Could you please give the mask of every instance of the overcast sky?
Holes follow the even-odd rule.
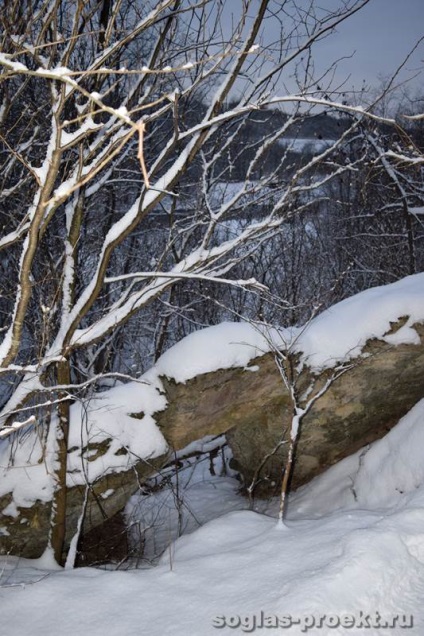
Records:
[[[355,54],[353,58],[342,62],[339,67],[340,73],[346,75],[351,74],[351,78],[348,82],[349,89],[352,84],[359,87],[364,79],[370,85],[378,86],[380,75],[387,76],[396,69],[418,40],[424,33],[424,0],[371,0],[367,6],[338,27],[338,33],[319,45],[319,50],[323,60],[331,60],[343,55]],[[416,53],[407,64],[403,77],[414,75],[417,70],[424,67],[424,47],[422,43]],[[424,75],[414,81],[414,88],[418,90],[421,86],[424,94]]]
[[[424,34],[424,0],[370,0],[366,6],[337,27],[337,32],[313,46],[313,57],[316,77],[337,59],[352,56],[339,62],[335,78],[338,85],[344,80],[343,91],[360,90],[364,81],[368,89],[379,88],[383,78],[388,78],[399,66],[417,42]],[[279,20],[268,16],[260,40],[266,53],[266,45],[271,42],[281,42]],[[420,69],[424,68],[424,43],[422,43],[407,64],[399,79],[404,79],[418,74]],[[224,6],[226,25],[224,32],[240,20],[241,0],[223,0],[223,5],[219,6]],[[341,7],[346,0],[313,0],[315,9],[319,12]],[[289,30],[290,20],[281,12],[282,3],[277,0],[271,0],[270,9],[278,14],[284,29]],[[294,5],[304,10],[310,6],[311,0],[289,0],[284,5],[293,16],[295,10]],[[419,92],[424,95],[424,73],[422,69],[421,76],[414,79],[410,89],[413,94]],[[284,85],[290,92],[296,90],[294,82],[290,78],[288,69],[283,78]],[[252,18],[260,0],[252,0],[249,13]]]

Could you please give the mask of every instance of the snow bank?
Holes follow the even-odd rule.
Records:
[[[365,508],[369,509],[393,507],[406,502],[424,483],[424,464],[421,451],[424,447],[424,399],[414,406],[385,437],[365,447],[353,455],[344,459],[300,489],[293,497],[291,507],[292,515],[320,516],[339,509]]]
[[[303,353],[303,361],[317,371],[332,366],[338,362],[349,360],[359,355],[367,341],[373,338],[381,339],[393,345],[405,343],[418,344],[421,340],[411,325],[424,321],[424,273],[407,277],[392,284],[369,289],[345,300],[328,309],[311,321],[302,331],[294,348]],[[408,317],[407,323],[394,334],[390,335],[391,323],[397,322],[402,317]]]
[[[157,567],[123,572],[91,569],[57,571],[44,560],[34,561],[5,556],[0,558],[0,581],[2,601],[2,627],[9,636],[59,634],[66,636],[88,632],[93,636],[147,633],[151,636],[209,636],[259,632],[270,633],[342,635],[349,633],[400,636],[406,633],[421,636],[424,632],[424,471],[422,464],[424,400],[421,400],[386,437],[340,463],[297,493],[290,502],[291,517],[281,530],[274,518],[248,511],[231,512],[178,539],[163,555]],[[205,490],[204,511],[221,496],[231,502],[228,480],[215,480],[216,493],[210,502]],[[194,482],[196,501],[202,502],[200,488],[203,474],[200,469]],[[317,508],[325,506],[328,513],[312,519]],[[348,501],[345,492],[349,480],[352,486]]]
[[[148,634],[152,636],[212,636],[220,633],[226,636],[254,631],[270,633],[342,635],[348,633],[401,636],[404,632],[421,636],[424,626],[424,611],[422,601],[424,590],[424,493],[420,488],[409,508],[386,516],[369,512],[340,513],[319,520],[291,522],[283,531],[278,530],[274,519],[248,511],[231,513],[208,523],[193,534],[180,538],[170,549],[156,568],[123,572],[90,569],[44,572],[31,568],[30,561],[4,560],[2,584],[16,586],[2,589],[2,627],[9,636],[59,634],[69,636],[90,632],[90,636]],[[381,622],[399,620],[401,624],[388,630]],[[356,628],[346,630],[340,621]]]

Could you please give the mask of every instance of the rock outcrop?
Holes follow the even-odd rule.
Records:
[[[166,409],[156,414],[156,421],[172,450],[179,450],[203,436],[225,433],[233,452],[234,462],[248,485],[255,478],[258,482],[258,493],[271,492],[280,481],[287,446],[283,444],[273,451],[289,431],[292,409],[290,398],[279,373],[272,352],[252,360],[248,368],[230,368],[202,374],[182,384],[162,377],[168,405]],[[304,418],[297,450],[292,487],[303,484],[342,458],[384,435],[424,394],[424,345],[418,342],[394,345],[375,339],[368,342],[361,355],[352,362],[352,368],[335,381]],[[128,471],[109,474],[99,479],[91,488],[83,532],[86,535],[122,509],[128,498],[146,478],[166,462],[168,456],[164,455],[151,462],[141,461]],[[1,523],[3,534],[0,538],[0,550],[37,558],[44,550],[49,519],[49,505],[38,500],[31,508],[21,508],[16,515],[2,514]],[[316,376],[305,366],[296,381],[298,394],[310,395],[319,390],[332,371],[326,369]],[[68,544],[75,530],[86,490],[76,486],[68,491]],[[7,494],[0,501],[1,510],[7,508],[11,501]],[[420,324],[414,326],[422,341],[424,326]],[[392,326],[392,333],[401,328],[405,321]]]
[[[272,454],[273,450],[289,431],[292,409],[290,399],[277,368],[273,354],[269,353],[251,362],[251,368],[258,368],[254,372],[241,369],[227,369],[200,376],[184,384],[165,381],[166,391],[169,402],[168,408],[158,415],[157,421],[170,445],[176,449],[182,448],[197,436],[225,433],[233,452],[235,466],[249,485],[255,476],[260,481],[259,490],[269,492],[273,490],[275,482],[279,482],[286,455],[286,445],[281,445],[278,451]],[[335,381],[304,418],[297,450],[292,487],[298,487],[341,459],[382,436],[424,395],[424,345],[404,344],[395,346],[373,339],[364,349],[365,354],[352,362],[352,368]],[[332,371],[326,371],[315,377],[306,367],[296,380],[300,396],[312,385],[317,392]],[[424,334],[424,326],[418,325],[416,329],[422,338]]]
[[[88,535],[96,528],[102,528],[96,536],[96,543],[110,543],[108,536],[110,528],[107,522],[118,514],[125,506],[129,498],[146,478],[166,463],[168,455],[148,462],[140,461],[130,470],[106,475],[90,486],[83,526],[82,535]],[[47,542],[51,504],[37,499],[31,507],[18,507],[17,514],[11,515],[2,513],[0,517],[0,554],[12,554],[30,558],[38,558],[44,552]],[[79,518],[83,509],[85,494],[85,486],[68,487],[67,496],[67,522],[66,547],[68,547],[77,528]],[[8,494],[0,498],[0,510],[5,510],[11,504],[12,496]],[[90,540],[89,545],[90,552],[94,552]]]

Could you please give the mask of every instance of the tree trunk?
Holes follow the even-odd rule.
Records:
[[[50,538],[49,543],[57,563],[63,564],[63,552],[65,539],[66,527],[67,489],[66,481],[67,469],[67,458],[70,412],[70,402],[67,398],[67,392],[61,391],[58,397],[60,401],[57,408],[56,441],[55,439],[56,451],[56,462],[57,468],[54,474],[55,485],[51,513],[51,517]],[[70,368],[69,359],[57,364],[57,377],[59,385],[68,385],[70,382]]]

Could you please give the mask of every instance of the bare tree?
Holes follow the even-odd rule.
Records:
[[[237,277],[238,267],[294,218],[313,209],[325,186],[338,176],[354,172],[363,155],[346,164],[337,153],[362,118],[385,119],[345,102],[331,87],[332,65],[320,79],[313,76],[313,45],[362,8],[370,0],[346,0],[331,13],[310,2],[307,12],[293,0],[281,3],[240,1],[236,5],[237,18],[230,27],[221,2],[176,0],[142,3],[135,0],[28,2],[14,0],[2,11],[0,139],[1,143],[2,269],[9,271],[2,300],[3,332],[0,355],[5,398],[0,416],[9,435],[21,427],[13,424],[20,409],[32,407],[50,424],[45,442],[56,457],[50,543],[58,562],[62,559],[66,517],[66,487],[69,409],[78,387],[85,388],[101,369],[118,370],[108,362],[125,344],[124,324],[137,325],[152,342],[158,320],[151,307],[177,307],[185,284],[204,295],[205,286],[237,286],[239,290],[264,288],[252,277]],[[301,163],[293,164],[293,155],[281,139],[297,137],[300,121],[323,108],[356,114],[332,145],[324,147]],[[277,44],[262,45],[266,25],[276,19],[283,33]],[[259,133],[244,141],[243,132],[255,120]],[[285,77],[291,74],[297,83],[292,93],[283,90]],[[163,349],[160,332],[156,337],[158,351]]]

